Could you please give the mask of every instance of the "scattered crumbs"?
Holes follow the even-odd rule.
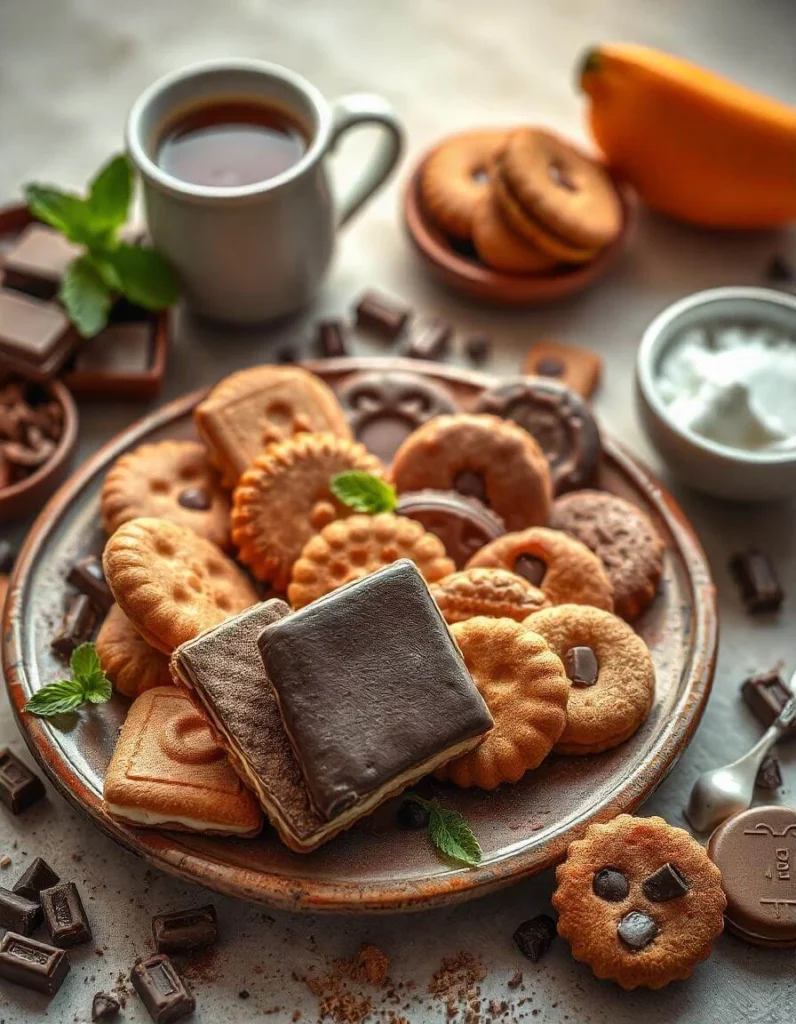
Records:
[[[373,945],[365,944],[361,948],[354,959],[350,961],[341,960],[336,964],[352,980],[370,984],[376,986],[383,986],[386,982],[389,965],[389,960],[382,950]]]
[[[240,999],[245,1000],[249,998],[250,994],[248,990],[243,989],[239,991],[238,996]]]
[[[78,862],[82,861],[83,855],[82,851],[77,851],[72,853],[71,858],[74,862]]]
[[[94,949],[95,956],[96,955],[103,958],[104,955],[104,950],[98,947]]]
[[[0,869],[7,869],[12,863],[11,857],[4,855],[0,860]]]
[[[319,1020],[329,1019],[339,1024],[361,1024],[373,1013],[373,997],[353,990],[349,982],[378,987],[385,985],[389,968],[389,958],[377,947],[365,944],[351,960],[337,959],[333,963],[331,972],[325,976],[306,979],[307,988],[319,999]]]
[[[191,954],[189,959],[180,961],[179,973],[190,980],[211,983],[219,980],[222,974],[219,948],[211,946]]]
[[[293,1013],[291,1018],[293,1022],[298,1022],[301,1018],[301,1011],[297,1009]]]
[[[261,1011],[264,1016],[273,1015],[281,1013],[284,1008],[280,1005],[274,1005],[276,1006],[268,1007]]]
[[[516,989],[522,984],[523,980],[523,973],[519,971],[508,981],[508,987],[511,989]]]
[[[448,1019],[454,1019],[461,1010],[463,1024],[473,1024],[480,1020],[481,1000],[480,982],[486,977],[487,971],[479,959],[467,951],[463,951],[452,957],[443,959],[440,968],[433,976],[428,988],[429,993],[445,1003]]]

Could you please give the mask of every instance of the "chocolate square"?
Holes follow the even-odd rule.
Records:
[[[94,337],[82,343],[76,354],[73,370],[77,372],[87,372],[109,375],[141,374],[146,372],[151,365],[154,336],[154,327],[151,321],[144,320],[111,324]]]
[[[59,369],[77,342],[77,337],[61,307],[54,302],[48,302],[5,288],[0,288],[0,364],[3,368],[31,375],[38,380],[46,379]]]
[[[44,300],[55,298],[67,267],[81,252],[79,247],[71,243],[62,235],[53,229],[34,222],[25,229],[5,255],[3,262],[5,273],[4,285]]]
[[[0,941],[0,977],[29,989],[49,995],[55,995],[71,968],[66,954],[61,950],[39,941],[8,931]]]
[[[316,808],[328,821],[363,802],[368,809],[471,746],[492,726],[492,719],[467,670],[462,657],[420,573],[412,562],[404,559],[337,590],[266,628],[258,641],[266,671],[276,693],[285,724]]]

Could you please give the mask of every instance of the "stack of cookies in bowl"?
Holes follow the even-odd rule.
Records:
[[[442,386],[415,374],[358,373],[336,394],[304,368],[266,366],[241,371],[218,384],[194,411],[199,441],[164,441],[127,452],[111,467],[103,487],[104,573],[115,600],[97,637],[97,654],[115,687],[134,700],[106,776],[104,796],[108,814],[126,823],[241,836],[257,834],[264,813],[288,848],[307,854],[426,775],[459,787],[489,790],[515,783],[554,752],[566,756],[597,754],[625,742],[644,723],[654,700],[655,676],[650,653],[631,623],[655,599],[665,548],[648,516],[620,497],[593,488],[601,458],[599,431],[585,402],[561,385],[529,377],[499,383],[464,412]],[[392,401],[399,386],[405,403],[399,416]]]

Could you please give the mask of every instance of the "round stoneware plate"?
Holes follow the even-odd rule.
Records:
[[[108,835],[161,869],[229,894],[284,908],[351,912],[419,909],[474,897],[554,865],[589,823],[635,809],[664,778],[693,734],[710,691],[717,640],[715,599],[706,559],[691,528],[665,490],[616,443],[607,439],[599,486],[633,500],[651,515],[668,546],[661,592],[636,626],[652,650],[657,672],[656,700],[647,722],[633,738],[611,752],[582,758],[553,756],[519,783],[488,793],[437,785],[442,801],[468,815],[485,853],[481,866],[471,870],[445,864],[433,852],[424,833],[397,830],[394,801],[311,855],[293,855],[268,828],[256,840],[235,840],[128,828],[108,818],[101,801],[104,774],[129,704],[118,694],[107,704],[79,713],[69,728],[22,713],[23,704],[39,686],[58,677],[62,669],[48,647],[60,620],[67,593],[66,574],[76,559],[102,550],[103,538],[99,520],[100,489],[107,469],[121,453],[144,442],[194,436],[191,412],[201,395],[193,394],[159,410],[115,438],[82,467],[45,507],[19,556],[4,615],[3,650],[6,683],[19,725],[33,754],[58,789]],[[335,389],[366,370],[395,370],[424,374],[449,390],[464,411],[495,381],[482,375],[430,363],[372,359],[327,361],[309,366]]]

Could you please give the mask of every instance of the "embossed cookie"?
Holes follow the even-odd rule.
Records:
[[[152,517],[169,519],[185,526],[223,548],[230,547],[229,529],[230,503],[210,462],[206,447],[198,442],[166,440],[155,444],[144,445],[120,457],[110,469],[103,484],[101,500],[102,525],[109,535],[123,523],[135,518]]]
[[[631,622],[654,600],[661,579],[665,545],[650,519],[641,509],[622,498],[606,492],[585,490],[563,496],[555,502],[552,514],[552,525],[582,542],[599,557],[612,583],[617,614]]]
[[[622,620],[608,612],[584,605],[560,605],[531,615],[524,623],[543,637],[562,661],[571,685],[567,708],[567,724],[555,747],[556,752],[574,755],[596,753],[615,747],[633,735],[648,716],[654,698],[655,672],[649,651],[643,640]]]
[[[258,597],[247,577],[218,547],[184,527],[165,519],[141,518],[124,524],[108,539],[103,556],[104,574],[116,601],[137,631],[150,645],[169,655],[178,645],[257,602]]]
[[[510,572],[494,568],[473,568],[452,574],[429,588],[447,623],[452,624],[479,616],[511,619],[521,622],[534,612],[546,607],[548,602],[543,593],[524,579]]]
[[[558,932],[569,941],[573,957],[588,964],[598,978],[611,979],[627,990],[642,986],[658,990],[674,980],[690,977],[696,965],[710,955],[715,938],[722,932],[725,902],[720,873],[701,846],[684,830],[670,826],[661,817],[636,818],[624,813],[606,824],[590,824],[582,839],[570,844],[565,861],[556,869],[557,887],[551,901],[559,913]]]
[[[523,577],[533,585],[540,588],[551,604],[578,604],[589,605],[609,611],[613,611],[613,588],[601,561],[585,545],[558,531],[542,527],[533,527],[526,530],[508,534],[485,546],[471,558],[467,568],[486,567],[502,568]]]
[[[360,444],[328,434],[304,434],[270,446],[243,475],[233,495],[232,534],[241,561],[250,567],[257,579],[270,581],[277,590],[283,591],[288,584],[292,567],[308,540],[317,532],[334,520],[351,514],[352,510],[338,501],[330,491],[330,480],[335,474],[349,470],[360,470],[381,476],[384,471],[381,463]]]
[[[541,637],[523,624],[507,619],[476,617],[452,626],[451,631],[462,652],[466,664],[494,720],[494,727],[474,750],[436,770],[436,776],[464,788],[476,786],[490,791],[503,782],[516,782],[529,770],[538,766],[548,754],[564,729],[569,685],[561,662]]]
[[[399,493],[427,489],[454,490],[463,495],[479,499],[503,519],[507,529],[513,530],[548,522],[552,489],[549,466],[538,444],[527,432],[511,422],[487,415],[459,414],[438,417],[413,433],[396,453],[391,469],[392,480]]]
[[[129,698],[135,698],[145,691],[157,686],[171,685],[171,679],[168,658],[142,638],[118,605],[114,604],[109,611],[99,631],[96,642],[96,650],[104,671],[116,689]]]
[[[484,392],[475,407],[476,412],[492,414],[515,422],[535,438],[549,462],[555,493],[581,488],[592,482],[597,470],[601,452],[600,434],[595,420],[585,402],[569,388],[550,382],[520,378],[501,384]]]
[[[588,399],[592,396],[598,387],[602,371],[602,360],[598,354],[586,349],[552,340],[545,340],[533,344],[528,348],[523,365],[523,373],[530,376],[538,376],[552,378]]]
[[[302,432],[330,432],[344,439],[350,438],[351,434],[345,415],[331,390],[318,377],[299,367],[262,365],[235,373],[221,381],[195,409],[194,418],[198,433],[208,446],[223,475],[224,483],[231,488],[235,486],[242,473],[269,444]]]
[[[413,561],[427,583],[433,583],[451,574],[455,567],[438,538],[410,519],[389,513],[374,515],[356,515],[331,523],[307,542],[293,568],[291,581],[287,589],[288,600],[294,608],[301,608],[337,588],[404,558]]]

